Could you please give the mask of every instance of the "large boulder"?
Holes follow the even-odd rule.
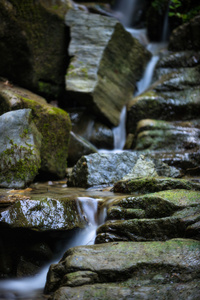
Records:
[[[102,300],[121,299],[168,299],[177,299],[177,293],[181,293],[181,299],[188,300],[188,296],[197,300],[200,294],[200,290],[198,285],[199,267],[200,242],[192,240],[175,239],[164,242],[128,242],[111,243],[99,245],[78,247],[73,248],[67,251],[61,261],[57,264],[52,265],[47,276],[47,281],[45,289],[45,293],[53,293],[50,299],[54,300],[69,299],[98,299]]]
[[[31,109],[21,109],[14,111],[8,112],[0,116],[0,137],[1,135],[0,144],[0,187],[24,188],[27,185],[36,177],[40,168],[41,162],[40,154],[41,142],[42,137],[32,119]]]
[[[140,153],[138,152],[121,151],[114,153],[115,152],[106,153],[106,152],[91,154],[92,155],[82,156],[81,158],[73,168],[68,182],[68,186],[87,187],[103,185],[108,185],[112,184],[121,179],[122,179],[126,174],[128,178],[132,176],[127,173],[133,172],[135,167],[137,167],[137,172],[142,173],[141,168],[145,167],[145,162],[147,166],[150,162],[153,167],[149,172],[154,173],[160,176],[165,176],[178,177],[180,174],[178,170],[165,164],[160,160],[153,159],[155,160],[151,161],[148,156],[144,157],[142,154],[139,159]],[[150,173],[145,173],[147,177]],[[148,165],[146,169],[147,172]]]
[[[71,0],[61,1],[62,0],[53,1],[30,1],[0,0],[0,17],[1,21],[0,42],[0,54],[1,58],[0,67],[0,76],[5,77],[19,85],[43,94],[47,95],[52,98],[61,94],[64,89],[64,76],[68,62],[67,47],[69,41],[66,27],[64,23],[64,16],[69,7],[73,7]]]
[[[38,130],[42,134],[41,149],[41,167],[39,171],[41,175],[49,177],[53,177],[62,178],[65,176],[65,172],[67,165],[67,161],[69,137],[71,127],[71,123],[68,115],[65,111],[61,109],[48,104],[45,99],[36,95],[32,93],[27,90],[14,86],[8,85],[2,82],[0,84],[0,98],[1,102],[0,107],[0,114],[12,110],[27,108],[31,109],[32,111],[33,120]]]
[[[151,55],[137,40],[132,37],[130,33],[126,31],[120,23],[115,19],[95,14],[90,14],[86,12],[77,10],[70,10],[66,16],[66,24],[70,27],[71,41],[69,47],[69,55],[73,57],[68,68],[66,78],[66,88],[71,98],[75,100],[78,105],[82,106],[86,106],[111,124],[117,126],[119,122],[120,114],[122,107],[130,100],[135,89],[135,84],[141,77],[145,67]]]

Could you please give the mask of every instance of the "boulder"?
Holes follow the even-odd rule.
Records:
[[[38,130],[42,134],[41,149],[41,167],[39,171],[40,175],[45,177],[63,178],[66,173],[68,149],[69,137],[71,127],[71,123],[68,115],[65,111],[61,109],[48,104],[45,99],[32,93],[27,90],[17,87],[13,85],[8,85],[1,81],[0,86],[0,97],[1,101],[0,108],[0,113],[3,113],[7,111],[19,109],[26,108],[32,109],[32,113],[33,119]]]
[[[47,278],[45,293],[53,293],[50,299],[54,300],[69,299],[75,299],[79,298],[83,300],[90,299],[119,299],[126,299],[130,298],[143,299],[155,299],[160,297],[173,299],[177,298],[177,293],[181,293],[181,299],[187,300],[189,295],[194,299],[198,299],[200,292],[198,284],[199,268],[199,255],[200,243],[193,240],[176,239],[163,242],[128,242],[111,243],[99,245],[76,247],[67,251],[61,261],[57,264],[51,266]]]
[[[69,55],[73,56],[67,71],[66,80],[66,88],[69,93],[69,97],[75,100],[78,105],[82,106],[86,106],[110,124],[117,126],[119,122],[120,114],[123,106],[130,100],[135,89],[135,84],[141,77],[145,67],[151,55],[138,41],[131,36],[116,19],[107,17],[78,10],[70,10],[66,16],[66,25],[70,27],[71,41],[69,47]]]
[[[79,213],[79,206],[76,201],[77,200],[64,198],[62,199],[56,199],[45,197],[38,197],[38,200],[34,200],[34,196],[32,199],[28,198],[28,199],[17,200],[13,205],[0,213],[0,222],[5,224],[11,228],[30,229],[35,230],[42,232],[50,230],[53,231],[58,230],[62,231],[71,230],[75,228],[84,228],[89,221],[85,218],[82,217]]]
[[[104,185],[108,185],[112,184],[126,175],[126,178],[130,178],[134,177],[133,172],[135,172],[135,175],[139,173],[142,174],[141,168],[146,164],[148,170],[148,164],[153,165],[153,172],[151,168],[148,174],[152,173],[152,172],[160,176],[164,176],[179,177],[181,173],[175,168],[169,166],[165,164],[160,160],[153,159],[155,160],[151,161],[148,157],[148,155],[144,157],[142,154],[140,158],[140,152],[135,152],[121,151],[116,153],[112,152],[108,153],[105,152],[93,154],[87,156],[83,156],[77,163],[74,167],[71,174],[68,182],[68,186],[88,187],[93,186]],[[128,174],[131,172],[133,174]]]
[[[23,188],[33,181],[37,174],[41,164],[41,158],[40,154],[41,142],[42,137],[32,119],[31,109],[22,109],[14,111],[8,112],[0,116],[0,134],[1,138],[0,143],[0,187],[19,188]]]
[[[64,21],[64,16],[69,7],[73,7],[71,0],[61,1],[62,0],[51,1],[46,1],[40,0],[35,2],[34,0],[26,1],[20,1],[10,0],[0,2],[0,16],[1,22],[0,41],[0,54],[1,58],[0,67],[0,76],[6,77],[13,82],[19,85],[51,97],[59,96],[64,91],[64,77],[68,61],[67,51],[67,47],[69,40],[68,33]]]
[[[116,180],[120,179],[125,175],[130,172],[136,161],[137,161],[138,155],[137,153],[128,152],[124,151],[119,153],[99,153],[91,154],[87,156],[82,156],[82,157],[73,168],[72,173],[67,184],[70,186],[87,187],[113,184]]]

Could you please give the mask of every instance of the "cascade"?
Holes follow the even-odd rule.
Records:
[[[69,248],[80,245],[86,245],[93,244],[95,237],[97,227],[105,221],[105,208],[99,215],[98,208],[98,199],[86,197],[79,197],[77,199],[79,211],[83,218],[86,218],[89,222],[88,226],[84,229],[76,234],[71,243],[67,243],[59,257],[55,259],[57,262],[64,252]],[[25,299],[34,297],[39,289],[43,289],[45,284],[47,271],[48,271],[50,265],[46,265],[39,274],[30,278],[26,278],[11,280],[4,280],[0,281],[0,298],[3,293],[3,299]],[[131,28],[127,28],[133,36],[143,41],[147,45],[147,49],[153,53],[152,58],[149,63],[142,79],[138,82],[136,96],[146,90],[150,84],[152,79],[154,69],[159,57],[158,54],[159,49],[165,47],[166,44],[149,44],[145,29],[138,30]],[[126,27],[131,25],[132,17],[142,13],[135,8],[144,1],[134,0],[122,0],[117,3],[116,11],[120,11],[120,20]],[[114,149],[123,149],[126,136],[125,126],[126,114],[126,106],[122,110],[120,118],[120,123],[117,127],[113,129],[114,139]],[[163,32],[163,40],[166,39],[167,25],[168,19],[167,16]],[[166,16],[169,15],[167,11]]]
[[[20,279],[2,280],[0,282],[0,299],[29,299],[37,297],[38,291],[40,290],[42,291],[45,285],[46,277],[50,264],[57,262],[69,248],[77,246],[94,244],[94,242],[96,235],[96,231],[97,227],[105,221],[105,216],[106,212],[104,207],[102,211],[98,212],[98,199],[89,197],[78,197],[76,201],[79,213],[82,218],[88,221],[88,225],[85,229],[81,230],[75,234],[70,242],[67,241],[65,246],[60,252],[58,256],[41,270],[40,273],[34,276]]]

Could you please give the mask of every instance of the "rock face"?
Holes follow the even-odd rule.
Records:
[[[32,93],[27,90],[14,86],[8,86],[1,82],[0,85],[0,96],[1,102],[0,109],[0,113],[3,113],[12,110],[27,108],[32,109],[32,113],[33,119],[38,130],[42,134],[41,147],[41,167],[39,171],[41,175],[49,177],[62,178],[65,176],[65,172],[67,165],[67,153],[68,149],[69,137],[71,127],[71,123],[68,114],[63,110],[48,104],[47,103],[44,98],[38,96]]]
[[[117,20],[107,17],[95,14],[91,14],[81,11],[70,10],[66,16],[66,23],[70,28],[71,41],[69,47],[69,55],[73,57],[67,70],[66,83],[66,87],[72,99],[76,99],[77,103],[81,106],[87,106],[111,124],[117,126],[119,122],[120,113],[122,108],[131,98],[135,88],[135,83],[141,78],[144,69],[150,57],[150,53],[135,39],[123,27]]]
[[[199,268],[200,242],[191,240],[174,239],[166,242],[140,242],[136,243],[132,242],[128,243],[124,242],[73,248],[66,252],[59,264],[51,266],[50,270],[47,277],[46,293],[55,292],[51,299],[55,300],[68,299],[99,299],[103,300],[108,299],[127,299],[131,298],[140,299],[158,299],[170,297],[171,300],[177,298],[177,293],[181,288],[181,299],[188,299],[189,296],[193,299],[198,299],[200,292],[198,285]]]
[[[23,188],[31,182],[32,182],[35,177],[38,173],[41,163],[40,155],[41,141],[42,137],[35,125],[32,119],[31,109],[21,109],[6,113],[0,116],[0,137],[1,135],[0,144],[0,187],[6,187]]]

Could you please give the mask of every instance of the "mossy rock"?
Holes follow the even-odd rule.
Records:
[[[0,54],[1,58],[0,65],[0,75],[7,78],[13,82],[27,88],[50,97],[58,96],[63,92],[64,82],[64,76],[68,62],[67,47],[69,36],[64,21],[64,16],[70,6],[69,0],[65,1],[45,1],[41,0],[37,1],[31,0],[28,1],[24,0],[19,1],[15,0],[8,1],[1,1],[0,6],[0,18],[2,21],[0,36],[1,36],[0,47]]]
[[[23,188],[27,185],[32,182],[38,173],[40,166],[41,161],[40,157],[40,153],[41,141],[42,137],[35,125],[32,119],[31,110],[29,109],[22,109],[10,112],[3,114],[0,118],[0,134],[1,138],[0,143],[0,187]]]
[[[8,86],[1,83],[0,86],[0,100],[1,98],[0,113],[5,112],[5,110],[13,110],[27,108],[31,109],[32,111],[33,120],[38,130],[42,134],[41,155],[41,164],[40,173],[52,177],[62,178],[65,176],[65,172],[67,165],[68,145],[69,141],[69,137],[71,125],[70,119],[67,113],[63,110],[59,108],[53,106],[46,103],[45,99],[36,95],[32,93],[27,90],[17,87],[13,86]]]
[[[151,193],[160,191],[177,189],[196,190],[200,190],[200,184],[192,182],[192,181],[184,179],[178,179],[162,177],[144,177],[142,178],[138,178],[130,180],[121,180],[117,182],[114,186],[114,192],[127,193],[129,194],[134,193]]]

